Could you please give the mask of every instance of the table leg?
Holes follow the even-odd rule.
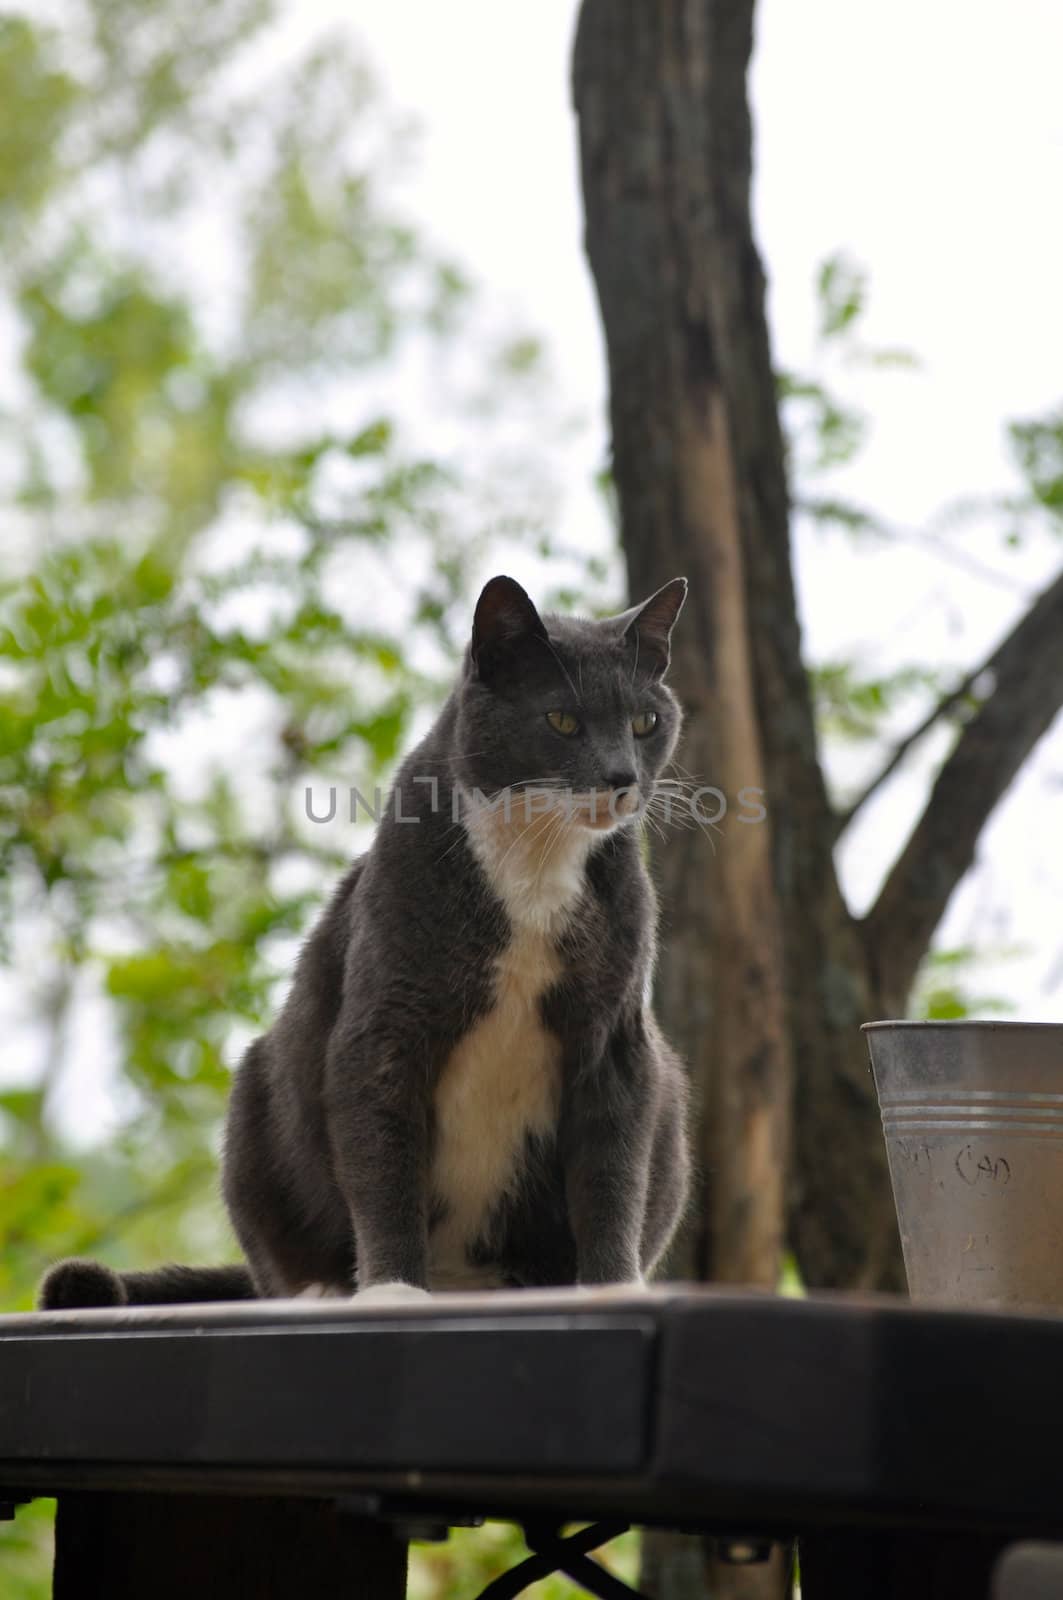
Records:
[[[993,1566],[1007,1538],[885,1530],[826,1529],[799,1539],[802,1600],[962,1600],[987,1600]]]
[[[60,1495],[58,1504],[53,1600],[231,1600],[240,1595],[260,1600],[324,1600],[342,1594],[362,1600],[404,1600],[407,1546],[385,1526],[338,1511],[335,1502],[304,1499],[143,1493],[79,1492]]]

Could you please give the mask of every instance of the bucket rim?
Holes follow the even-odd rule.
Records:
[[[1028,1021],[1013,1019],[954,1018],[950,1019],[885,1019],[866,1022],[861,1025],[861,1032],[910,1029],[933,1030],[973,1030],[992,1031],[1021,1030],[1029,1032],[1055,1032],[1063,1034],[1063,1022],[1039,1021]]]

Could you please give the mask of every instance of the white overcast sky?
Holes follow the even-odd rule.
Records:
[[[1003,445],[1005,419],[1041,413],[1063,402],[1063,206],[1063,96],[1059,91],[1063,12],[1057,0],[899,0],[868,7],[842,0],[760,0],[752,81],[756,145],[755,218],[770,283],[769,305],[776,361],[789,368],[807,367],[812,347],[814,272],[821,259],[841,247],[871,271],[870,340],[916,351],[920,374],[875,377],[858,397],[875,418],[873,439],[845,488],[901,528],[918,529],[956,495],[1014,487]],[[430,235],[468,265],[495,298],[546,337],[558,375],[559,405],[588,417],[583,459],[574,461],[564,531],[579,537],[579,520],[596,515],[585,482],[606,456],[605,373],[596,306],[582,251],[575,129],[567,75],[578,0],[546,0],[524,7],[483,0],[302,0],[295,29],[341,26],[361,41],[387,99],[421,127],[420,146],[404,197]],[[1063,556],[1047,542],[1015,555],[984,529],[970,533],[959,549],[1000,579],[974,575],[907,544],[857,554],[841,540],[799,540],[798,575],[808,652],[817,658],[857,652],[872,669],[920,659],[969,666],[986,654]],[[1063,792],[1063,726],[1057,724],[983,836],[979,867],[956,897],[940,936],[945,943],[985,942],[1014,948],[1007,960],[990,963],[980,987],[1010,998],[1024,1017],[1063,1018],[1063,854],[1059,840]],[[856,828],[841,864],[852,903],[864,906],[912,822],[940,747],[932,742]]]

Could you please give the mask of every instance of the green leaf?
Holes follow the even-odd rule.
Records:
[[[1044,418],[1010,423],[1008,431],[1011,453],[1036,503],[1051,515],[1058,529],[1063,527],[1063,411]]]
[[[820,266],[816,282],[819,314],[819,337],[822,342],[835,339],[852,328],[861,316],[866,306],[867,283],[865,271],[843,253],[839,252],[827,258]]]

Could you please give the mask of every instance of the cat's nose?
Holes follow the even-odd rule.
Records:
[[[615,790],[634,788],[637,783],[637,774],[634,770],[626,769],[618,769],[605,774],[605,782],[607,786]]]

